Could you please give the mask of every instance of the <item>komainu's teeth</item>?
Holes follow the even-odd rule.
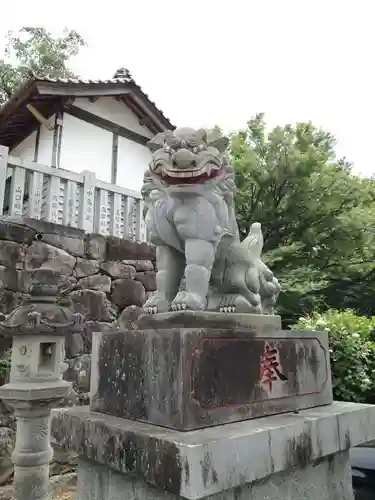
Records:
[[[201,175],[202,173],[202,171],[201,170],[189,171],[184,171],[170,170],[165,173],[165,175],[172,177],[189,178]]]

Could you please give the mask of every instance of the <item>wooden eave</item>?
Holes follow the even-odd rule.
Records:
[[[13,149],[24,140],[38,127],[39,123],[33,115],[27,108],[27,104],[32,104],[47,120],[56,112],[63,109],[67,102],[71,102],[75,98],[80,97],[97,98],[106,96],[115,98],[123,102],[153,134],[175,128],[171,123],[141,89],[133,82],[126,83],[118,82],[66,82],[53,82],[30,78],[0,110],[0,144]]]
[[[28,104],[31,104],[48,120],[56,111],[62,107],[62,97],[39,95],[37,91],[36,85],[30,85],[25,88],[5,105],[0,111],[0,144],[7,146],[12,149],[28,137],[40,124],[27,107]]]

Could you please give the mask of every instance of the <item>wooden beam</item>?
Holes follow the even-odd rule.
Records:
[[[160,133],[159,132],[159,127],[154,123],[150,117],[146,117],[139,119],[139,124],[146,127],[154,134]]]
[[[48,130],[52,131],[54,128],[55,127],[31,104],[27,104],[27,108],[37,120],[41,125],[45,126]]]
[[[60,167],[61,149],[62,143],[63,123],[63,111],[61,110],[59,111],[58,111],[56,115],[57,119],[58,129],[57,150],[56,158],[57,160],[57,166]]]
[[[131,95],[132,100],[136,106],[151,118],[157,127],[159,132],[167,130],[171,130],[171,124],[168,119],[164,117],[164,116],[161,112],[142,92],[138,91],[134,91]],[[173,126],[172,131],[175,127]]]
[[[142,119],[148,117],[149,117],[144,111],[139,108],[129,96],[122,96],[121,99],[126,106],[136,115],[138,119]]]
[[[152,122],[153,121],[149,118],[151,117],[146,116],[144,117],[139,119],[139,124],[142,126],[149,126]]]
[[[117,175],[118,155],[118,135],[114,133],[113,132],[112,151],[112,164],[111,179],[111,183],[116,185],[117,181]]]
[[[3,215],[4,211],[4,203],[6,206],[6,195],[10,186],[7,187],[8,171],[8,159],[9,151],[7,147],[0,145],[0,215]]]
[[[36,138],[35,143],[34,156],[33,161],[36,162],[38,161],[39,148],[40,140],[41,125],[39,125],[36,131]]]
[[[62,96],[76,96],[87,97],[115,95],[123,95],[128,94],[132,91],[125,85],[117,84],[99,84],[91,83],[93,84],[77,83],[38,83],[37,88],[39,95]]]
[[[146,145],[149,140],[149,138],[131,130],[127,128],[116,124],[110,121],[92,113],[73,105],[68,105],[65,107],[65,111],[72,116],[79,119],[113,133],[139,144]]]
[[[136,115],[139,120],[140,124],[145,126],[154,134],[160,133],[160,123],[155,120],[150,114],[147,114],[147,110],[141,108],[139,104],[135,102],[132,96],[125,96],[121,98],[121,99],[126,106]]]
[[[28,119],[27,122],[23,121],[19,126],[15,134],[6,141],[10,149],[11,150],[15,149],[18,145],[36,130],[39,124],[39,123],[28,115]],[[55,113],[60,109],[62,109],[62,100],[56,100],[50,108],[43,109],[43,113],[47,120]]]
[[[58,127],[59,129],[57,118],[57,113],[55,116],[55,121],[53,137],[52,151],[51,164],[52,167],[57,167],[57,157],[58,137],[59,132]]]
[[[58,110],[55,115],[55,121],[53,139],[52,155],[51,164],[52,167],[59,167],[59,163],[61,154],[61,143],[62,125],[63,115],[62,111]]]

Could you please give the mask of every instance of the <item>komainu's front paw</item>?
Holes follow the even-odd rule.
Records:
[[[259,296],[259,302],[255,306],[246,299],[242,295],[232,294],[214,294],[210,296],[207,310],[224,313],[254,314],[261,314],[262,310]]]
[[[206,309],[207,302],[205,298],[203,298],[197,294],[191,293],[192,292],[180,291],[176,296],[171,305],[172,311],[187,310],[202,310]]]
[[[225,313],[235,313],[236,311],[236,296],[232,294],[227,294],[229,295],[223,295],[221,298],[220,302],[219,311]]]
[[[168,300],[162,295],[156,293],[150,297],[145,303],[143,307],[144,312],[148,314],[154,314],[159,313],[168,312],[170,304]]]

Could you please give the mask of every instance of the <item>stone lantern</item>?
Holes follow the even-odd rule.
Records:
[[[14,465],[15,500],[47,500],[49,496],[49,465],[52,459],[53,453],[50,443],[50,426],[51,410],[62,400],[68,396],[72,384],[61,379],[67,366],[64,362],[65,352],[65,337],[82,329],[83,317],[74,313],[68,308],[57,306],[56,301],[61,274],[53,269],[42,268],[23,271],[30,276],[30,302],[20,306],[7,316],[0,317],[0,333],[13,337],[10,379],[8,383],[0,388],[0,398],[4,400],[14,409],[17,420],[16,442],[12,457]]]

